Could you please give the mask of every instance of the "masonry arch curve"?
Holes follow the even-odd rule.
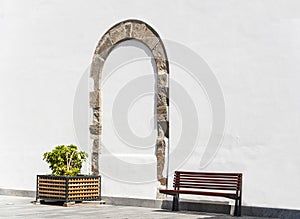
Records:
[[[103,67],[106,59],[115,46],[126,40],[135,40],[139,41],[148,47],[154,57],[157,76],[156,81],[157,88],[156,99],[157,136],[156,145],[157,173],[157,180],[161,186],[166,186],[167,181],[163,174],[167,149],[165,138],[169,138],[169,123],[168,119],[169,97],[168,86],[169,78],[169,64],[165,48],[163,43],[157,32],[149,25],[143,21],[130,19],[120,22],[113,26],[102,36],[95,50],[92,62],[90,76],[93,81],[93,88],[90,94],[90,107],[93,113],[92,124],[90,124],[90,138],[92,142],[92,175],[99,175],[99,160],[101,152],[101,144],[102,124],[101,115],[102,111],[101,98],[101,79]]]

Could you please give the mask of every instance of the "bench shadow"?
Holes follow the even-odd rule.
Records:
[[[160,210],[153,210],[153,212],[163,213],[180,214],[191,215],[195,216],[199,215],[199,219],[203,219],[203,216],[207,216],[208,219],[230,219],[234,218],[230,215],[219,214],[217,216],[216,213],[203,212],[195,211],[174,211],[162,209],[158,209]]]
[[[183,212],[187,211],[193,213],[197,212],[201,212],[201,214],[222,214],[227,215],[231,218],[230,212],[231,214],[231,207],[228,202],[212,201],[202,201],[187,200],[181,199],[179,202],[179,211]],[[161,207],[161,209],[167,211],[172,212],[172,201],[170,200],[163,200]]]

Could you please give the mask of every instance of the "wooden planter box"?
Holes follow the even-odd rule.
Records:
[[[101,201],[101,176],[75,176],[71,177],[65,176],[38,175],[37,174],[37,179],[36,198],[37,201],[43,200],[44,201],[59,201],[66,203],[70,202],[93,201]]]

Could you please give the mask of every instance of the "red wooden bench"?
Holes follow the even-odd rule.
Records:
[[[173,196],[173,200],[172,211],[178,211],[179,201],[179,194],[191,194],[195,195],[216,196],[223,197],[235,200],[234,216],[241,216],[242,189],[242,173],[226,173],[204,172],[195,172],[179,171],[175,171],[173,185],[174,189],[160,189],[160,193],[168,194]]]

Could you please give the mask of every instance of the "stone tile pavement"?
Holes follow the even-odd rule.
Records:
[[[116,219],[146,219],[157,218],[168,219],[166,218],[175,219],[183,219],[187,218],[192,219],[210,218],[213,219],[228,219],[233,217],[226,215],[211,214],[200,212],[175,212],[159,209],[139,207],[106,205],[86,204],[80,204],[69,207],[65,207],[52,205],[38,205],[31,203],[34,199],[33,198],[10,196],[0,196],[0,218],[24,218],[28,219],[39,218],[74,218],[72,219],[81,218],[98,218],[103,219],[107,218]],[[241,217],[241,219],[255,219],[258,217]]]

